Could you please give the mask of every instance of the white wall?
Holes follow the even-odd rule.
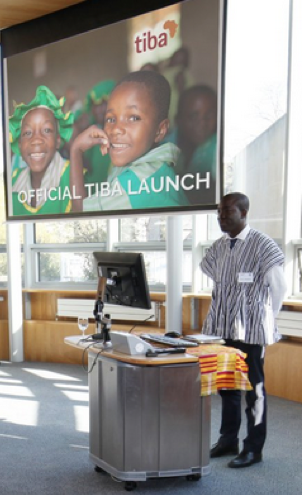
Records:
[[[233,181],[232,190],[243,192],[249,197],[251,203],[249,217],[250,224],[255,228],[263,232],[276,239],[282,239],[284,190],[285,141],[286,131],[286,117],[285,115],[276,122],[251,143],[240,153],[233,159]]]

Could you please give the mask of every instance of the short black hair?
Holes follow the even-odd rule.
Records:
[[[222,200],[223,199],[230,199],[235,201],[236,202],[236,206],[242,211],[243,210],[249,211],[249,206],[250,206],[249,202],[249,198],[244,194],[239,192],[233,192],[223,196]]]
[[[182,91],[179,98],[178,105],[178,113],[180,113],[183,107],[186,103],[186,98],[192,95],[193,96],[197,97],[202,96],[206,96],[212,99],[213,105],[217,106],[217,94],[215,90],[211,87],[207,85],[203,84],[201,84],[197,85],[191,86]]]
[[[157,109],[159,122],[163,120],[168,118],[169,107],[170,105],[171,91],[170,86],[166,78],[159,73],[154,71],[146,70],[142,70],[129,73],[116,85],[115,89],[121,85],[125,83],[132,82],[144,85],[148,91],[153,102]]]

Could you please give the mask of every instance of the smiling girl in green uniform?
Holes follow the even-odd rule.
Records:
[[[69,161],[62,158],[58,151],[61,145],[71,138],[73,130],[73,115],[69,113],[64,113],[62,109],[64,102],[64,97],[59,101],[47,86],[39,86],[36,91],[36,95],[30,103],[17,105],[13,114],[9,120],[9,135],[12,152],[21,156],[27,167],[13,170],[12,177],[12,197],[13,215],[20,216],[24,215],[68,213],[71,209],[71,200],[69,190],[69,182],[70,166]]]

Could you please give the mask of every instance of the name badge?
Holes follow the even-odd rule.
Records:
[[[253,273],[251,272],[240,272],[238,275],[238,282],[241,283],[253,283]]]

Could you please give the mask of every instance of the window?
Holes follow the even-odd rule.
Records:
[[[7,283],[7,265],[6,242],[6,227],[4,223],[5,219],[5,211],[4,196],[3,175],[1,172],[1,163],[0,166],[0,286]]]
[[[139,252],[143,253],[144,257],[147,278],[150,290],[158,292],[166,290],[167,273],[166,248],[165,244],[161,245],[151,244],[148,246],[145,244],[138,243],[134,244],[120,244],[115,246],[115,250],[123,252]],[[183,258],[183,291],[190,290],[192,281],[192,259],[191,244],[189,245],[184,245]]]
[[[166,270],[166,217],[161,217],[153,216],[149,217],[124,218],[120,220],[120,242],[114,246],[116,250],[124,251],[143,252],[144,256],[148,282],[151,290],[156,291],[164,291],[166,286],[166,279],[167,275]],[[188,291],[192,283],[192,215],[182,215],[184,248],[183,255],[183,289]]]
[[[286,147],[288,60],[289,12],[289,0],[244,0],[229,0],[227,16],[225,117],[224,154],[225,192],[238,191],[246,193],[251,201],[249,220],[252,226],[276,239],[282,238],[284,196],[284,159]]]
[[[107,220],[95,220],[80,220],[69,222],[65,221],[57,222],[38,223],[35,227],[35,232],[36,242],[40,244],[45,243],[82,243],[105,242],[107,235]]]
[[[107,231],[107,220],[93,220],[80,220],[68,222],[39,223],[35,225],[35,233],[36,243],[29,247],[32,254],[32,265],[31,282],[33,285],[48,286],[60,283],[60,285],[75,288],[75,284],[80,284],[88,289],[94,287],[97,280],[97,274],[94,264],[92,252],[106,249]]]
[[[302,246],[297,249],[298,271],[297,272],[298,274],[298,292],[301,293],[302,293]]]
[[[165,241],[166,237],[166,217],[150,216],[152,217],[144,217],[124,218],[119,221],[120,227],[120,241],[128,243],[135,242]]]
[[[7,281],[7,264],[6,245],[5,248],[1,244],[0,259],[0,286],[5,285],[6,285]],[[5,252],[2,251],[5,249]]]
[[[72,247],[59,245],[40,245],[36,244],[30,247],[32,259],[32,285],[45,287],[54,286],[57,288],[59,282],[61,287],[78,289],[80,287],[93,290],[96,286],[97,276],[97,271],[94,264],[93,253],[95,251],[105,250],[105,243],[99,243],[97,244],[91,243],[88,247],[87,244],[72,245]]]
[[[283,213],[284,158],[286,151],[288,52],[288,32],[289,0],[228,0],[228,13],[226,71],[224,155],[225,193],[237,190],[245,192],[251,198],[250,224],[279,241],[282,237]],[[33,237],[26,247],[25,261],[31,260],[31,274],[30,285],[38,287],[95,288],[96,278],[92,256],[93,251],[107,250],[109,245],[107,220],[87,220],[36,223]],[[118,223],[119,234],[110,241],[110,249],[144,253],[147,275],[151,290],[166,290],[166,234],[167,216],[141,217],[132,217],[109,221]],[[183,215],[183,278],[184,290],[189,290],[192,284],[192,245],[194,237],[198,237],[200,250],[198,257],[204,255],[209,245],[221,235],[215,212],[207,215],[206,227],[201,231],[199,227],[193,232],[192,215]],[[3,182],[0,174],[0,285],[7,282],[6,235]],[[297,241],[295,247],[295,273],[294,294],[302,297],[302,244]],[[128,30],[133,35],[150,24],[136,25],[134,18]],[[200,273],[202,290],[211,290],[211,281]],[[175,44],[168,55],[162,52],[164,60],[180,46],[180,40],[175,38]],[[131,69],[137,69],[134,52],[129,55]],[[156,26],[157,19],[152,18],[152,12],[144,17]],[[152,62],[161,63],[160,59]],[[176,5],[169,8],[180,8]]]
[[[302,239],[298,239],[293,241],[294,247],[294,262],[293,266],[294,266],[293,289],[293,296],[296,297],[301,298],[302,296]]]
[[[162,241],[166,241],[166,216],[153,216],[151,217],[144,217],[124,218],[119,221],[120,227],[120,242],[139,242]],[[182,215],[183,229],[183,239],[187,239],[192,238],[192,215]]]

